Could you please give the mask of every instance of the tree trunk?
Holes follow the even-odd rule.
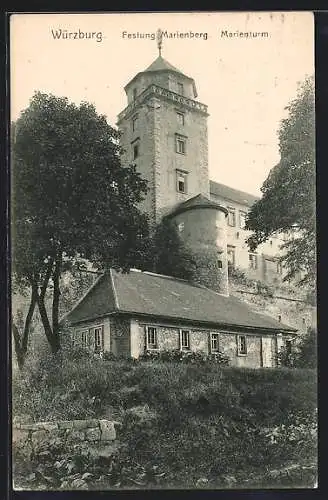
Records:
[[[62,259],[62,254],[63,253],[59,252],[56,257],[54,270],[53,277],[54,290],[53,291],[52,317],[52,324],[53,336],[57,338],[58,344],[59,346],[59,308],[60,290],[60,286],[59,282],[61,273]]]
[[[27,352],[29,333],[32,320],[35,308],[37,301],[37,289],[34,283],[32,286],[31,299],[28,312],[25,320],[24,329],[22,336],[21,336],[17,327],[13,322],[13,331],[15,350],[19,369],[21,370],[24,365]]]
[[[40,314],[45,334],[50,346],[52,353],[57,353],[60,348],[59,341],[58,337],[54,336],[50,323],[45,305],[45,297],[48,285],[48,283],[53,271],[53,267],[54,259],[51,259],[48,264],[45,276],[41,289],[40,293],[37,293],[37,301]]]

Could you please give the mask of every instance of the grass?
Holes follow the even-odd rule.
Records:
[[[212,364],[187,364],[176,362],[149,361],[145,362],[99,360],[88,357],[82,359],[72,356],[59,359],[45,358],[39,365],[27,366],[24,373],[13,380],[13,415],[24,415],[27,420],[51,420],[96,417],[108,418],[113,415],[122,420],[119,485],[127,488],[130,480],[138,482],[137,472],[147,487],[153,487],[155,475],[161,487],[195,487],[200,482],[205,487],[249,487],[250,477],[257,486],[260,476],[263,480],[263,487],[273,481],[287,487],[293,482],[298,486],[302,475],[299,470],[291,475],[272,478],[267,471],[281,469],[292,463],[302,464],[316,461],[316,371],[308,369],[239,369]],[[115,482],[106,476],[107,487],[113,487]],[[303,476],[314,478],[312,472]],[[96,486],[91,480],[89,488]],[[152,470],[159,471],[157,475]]]

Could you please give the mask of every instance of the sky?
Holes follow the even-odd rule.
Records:
[[[83,101],[92,102],[99,113],[106,115],[109,123],[115,125],[118,113],[127,106],[124,87],[137,73],[147,68],[158,56],[157,41],[139,35],[155,33],[159,28],[170,33],[199,33],[204,35],[198,38],[163,38],[162,54],[164,58],[187,75],[194,78],[198,93],[197,100],[208,106],[209,175],[211,179],[247,192],[257,195],[271,168],[279,161],[278,132],[280,121],[287,116],[286,105],[296,97],[299,83],[314,73],[314,27],[313,14],[309,12],[249,12],[217,13],[134,13],[111,14],[104,13],[58,14],[16,14],[11,17],[10,49],[11,61],[11,119],[16,120],[21,111],[28,107],[30,100],[36,90],[64,97],[77,104]],[[54,38],[61,33],[95,33],[92,38]],[[238,36],[240,32],[267,32],[269,36],[255,37]],[[234,33],[231,37],[223,33]]]

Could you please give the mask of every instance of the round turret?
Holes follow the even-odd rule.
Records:
[[[169,214],[170,219],[174,221],[177,227],[180,236],[186,246],[193,255],[195,260],[196,270],[195,281],[222,294],[228,295],[228,276],[227,243],[226,218],[228,213],[226,209],[202,195],[197,196],[182,203]]]

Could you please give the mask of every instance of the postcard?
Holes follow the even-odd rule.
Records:
[[[12,288],[12,433],[13,487],[17,490],[41,490],[258,489],[317,488],[316,264],[314,60],[314,18],[311,12],[78,13],[11,14],[10,23],[11,204]]]

